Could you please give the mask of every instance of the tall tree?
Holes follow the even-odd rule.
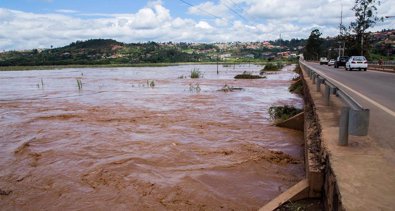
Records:
[[[352,47],[362,55],[365,55],[369,48],[369,34],[365,33],[367,29],[374,26],[376,22],[384,19],[379,17],[377,12],[377,8],[380,4],[380,0],[355,0],[355,4],[352,9],[355,13],[356,20],[351,23],[349,27],[351,31],[355,33],[354,45]]]
[[[323,40],[323,39],[319,37],[323,34],[317,29],[314,29],[311,33],[307,41],[303,54],[305,59],[310,60],[318,59],[322,51],[321,44],[322,46]]]

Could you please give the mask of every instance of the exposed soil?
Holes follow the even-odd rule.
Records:
[[[271,105],[287,103],[302,105],[302,99],[287,92],[293,75],[291,66],[264,80],[233,80],[233,76],[247,70],[259,72],[260,66],[240,66],[234,69],[220,68],[220,75],[216,75],[216,66],[198,66],[204,74],[204,79],[178,79],[178,75],[187,75],[193,67],[187,66],[148,68],[129,68],[39,71],[0,73],[0,129],[0,210],[256,210],[297,182],[303,177],[303,136],[300,132],[271,126],[267,111]],[[244,88],[237,92],[217,92],[224,84]],[[191,83],[200,83],[201,92],[191,92],[188,88]],[[82,76],[82,91],[78,89],[74,78]],[[155,88],[144,86],[147,80],[155,80]],[[42,77],[45,87],[36,87]]]

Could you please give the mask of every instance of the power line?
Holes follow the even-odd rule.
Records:
[[[204,10],[199,7],[197,7],[194,5],[184,0],[178,0],[181,1],[183,3],[192,7],[196,7],[196,8],[204,13],[205,13],[218,19],[224,19],[222,18],[217,16],[209,12]]]
[[[250,21],[248,20],[243,16],[239,13],[230,7],[226,4],[226,1],[224,1],[224,5],[231,11],[238,16],[248,22]]]
[[[237,3],[232,0],[230,0],[234,5],[242,11],[243,11],[243,7],[242,9]]]

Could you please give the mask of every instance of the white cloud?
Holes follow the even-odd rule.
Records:
[[[79,12],[75,10],[62,9],[58,9],[60,10],[55,10],[55,12],[60,13],[67,13],[70,14]]]
[[[129,14],[82,14],[76,11],[63,10],[48,14],[38,14],[0,8],[0,50],[47,48],[51,46],[63,46],[75,41],[96,38],[111,38],[123,42],[166,41],[209,42],[250,41],[278,39],[281,34],[284,39],[299,38],[307,38],[313,28],[319,28],[324,36],[332,36],[337,34],[340,14],[340,0],[319,0],[315,1],[303,0],[284,1],[276,0],[221,0],[216,4],[212,2],[205,2],[189,9],[189,12],[199,15],[204,15],[203,19],[172,17],[170,11],[164,7],[161,1],[150,1],[146,6],[135,13]],[[389,0],[383,0],[379,10],[379,14],[386,15],[395,15],[395,5]],[[344,22],[347,24],[354,19],[351,9],[354,0],[343,0],[344,8]],[[377,24],[374,30],[385,28],[393,28],[395,24],[395,19],[388,19],[384,22]],[[210,15],[202,13],[202,9],[214,14],[220,18],[209,17]],[[233,12],[229,11],[229,7],[233,9],[249,21],[242,19]]]
[[[223,4],[219,4],[217,5],[210,1],[203,3],[189,8],[188,11],[191,14],[203,16],[220,17],[218,16],[224,17],[228,16],[228,8]]]
[[[213,27],[208,23],[204,21],[198,21],[200,22],[195,25],[197,28],[204,29],[212,29]]]

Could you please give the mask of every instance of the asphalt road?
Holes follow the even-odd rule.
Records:
[[[321,65],[314,63],[307,62],[308,65],[316,69],[322,74],[328,77],[339,87],[350,95],[364,107],[370,109],[370,115],[369,136],[375,140],[380,147],[395,150],[395,74],[393,73],[380,72],[376,71],[345,71],[344,67],[334,68],[333,66]]]

